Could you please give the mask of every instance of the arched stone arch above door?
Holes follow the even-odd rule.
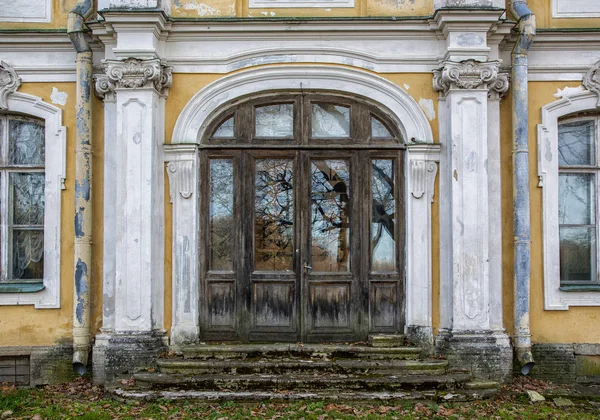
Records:
[[[210,84],[193,96],[178,118],[173,133],[171,144],[190,143],[197,143],[202,136],[205,128],[204,121],[217,109],[236,98],[268,91],[305,90],[324,91],[358,95],[372,100],[391,112],[397,121],[403,137],[409,142],[424,143],[433,143],[433,136],[430,124],[426,117],[415,100],[403,89],[382,77],[363,71],[345,67],[313,66],[276,66],[264,68],[256,68],[224,77]]]
[[[433,343],[432,328],[432,306],[431,283],[432,273],[431,206],[439,156],[439,144],[434,143],[430,124],[414,99],[404,90],[382,77],[352,68],[320,66],[275,66],[248,70],[219,79],[198,92],[188,103],[177,120],[170,145],[164,146],[173,206],[173,319],[171,338],[173,343],[195,342],[200,338],[200,309],[199,267],[200,239],[199,235],[200,187],[200,143],[213,117],[233,101],[269,92],[319,92],[366,98],[385,112],[396,125],[404,142],[401,147],[406,149],[403,174],[404,210],[404,241],[406,250],[404,271],[406,304],[405,313],[405,329],[412,340],[429,346]]]

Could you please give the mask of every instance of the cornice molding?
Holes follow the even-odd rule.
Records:
[[[172,68],[166,65],[159,59],[142,60],[134,58],[130,58],[123,60],[103,60],[103,66],[105,74],[97,76],[95,79],[96,95],[103,99],[107,93],[113,92],[117,89],[131,89],[152,87],[162,94],[166,93],[166,90],[172,85]]]
[[[433,84],[434,90],[439,91],[446,95],[450,89],[455,89],[468,90],[480,88],[488,89],[501,95],[508,91],[509,85],[508,73],[499,73],[499,67],[500,63],[497,61],[479,62],[474,60],[466,60],[461,62],[445,61],[440,69],[434,70],[434,77]]]
[[[9,95],[17,91],[20,86],[21,82],[20,78],[16,72],[11,66],[4,62],[0,60],[0,109],[4,110],[8,110],[8,95]]]
[[[596,105],[596,107],[600,107],[600,60],[594,64],[594,66],[588,70],[583,79],[582,85],[588,90],[596,94],[598,98]]]

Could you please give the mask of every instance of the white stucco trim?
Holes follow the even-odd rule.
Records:
[[[542,108],[542,123],[538,125],[538,165],[539,187],[543,187],[543,214],[542,218],[543,228],[544,300],[546,310],[566,310],[571,306],[600,306],[600,293],[594,292],[565,292],[560,290],[560,274],[558,214],[558,119],[569,114],[585,111],[595,111],[598,96],[592,92],[584,91],[551,103]]]
[[[386,110],[397,123],[407,144],[405,177],[406,205],[406,326],[408,331],[419,331],[419,339],[432,343],[432,264],[431,211],[440,145],[434,142],[429,122],[417,103],[407,92],[384,78],[357,69],[320,66],[280,66],[252,69],[219,79],[197,93],[184,108],[176,123],[171,145],[166,146],[165,154],[170,182],[173,207],[173,322],[170,339],[174,343],[192,342],[198,339],[199,303],[197,271],[194,265],[199,248],[199,238],[197,234],[199,183],[197,177],[197,145],[212,117],[225,105],[231,101],[248,95],[280,90],[315,90],[357,95],[371,100]]]
[[[298,7],[303,8],[347,8],[354,7],[355,3],[354,0],[249,0],[249,8],[296,8]]]
[[[597,2],[586,0],[552,0],[552,18],[589,18],[600,17],[600,4]]]
[[[40,23],[48,23],[52,21],[52,0],[39,0],[35,1],[17,0],[2,0],[0,3],[0,22]]]
[[[44,227],[44,274],[43,283],[45,287],[42,291],[34,293],[6,293],[0,294],[0,305],[33,305],[37,308],[60,308],[60,270],[61,230],[61,191],[64,187],[66,172],[66,129],[62,124],[62,111],[58,108],[45,102],[40,98],[32,95],[15,92],[8,96],[8,113],[19,113],[40,118],[45,120],[45,151],[46,155],[45,170],[45,204]]]
[[[331,92],[349,93],[365,97],[380,104],[393,114],[398,123],[404,139],[424,143],[433,143],[433,136],[429,122],[416,101],[404,90],[384,78],[357,69],[327,66],[309,65],[299,66],[275,66],[267,68],[255,68],[224,77],[210,84],[193,96],[178,118],[175,126],[171,143],[197,143],[202,136],[206,127],[207,118],[216,110],[233,99],[262,92],[282,90],[325,90]]]

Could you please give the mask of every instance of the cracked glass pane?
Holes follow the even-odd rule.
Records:
[[[293,104],[279,104],[275,105],[261,106],[255,108],[256,127],[256,137],[261,138],[288,138],[293,137],[293,124],[294,120],[293,115]]]
[[[348,107],[325,103],[312,103],[312,138],[345,138],[350,136],[350,108]]]
[[[44,165],[45,155],[45,146],[44,127],[42,123],[38,122],[18,120],[9,120],[9,164],[18,165],[36,165],[40,166]]]
[[[578,121],[560,124],[558,128],[558,139],[559,143],[558,150],[560,166],[574,165],[595,165],[595,150],[594,146],[595,132],[595,128],[594,121]]]
[[[584,225],[595,224],[595,189],[594,174],[563,174],[559,174],[559,223],[562,225]]]
[[[389,138],[393,137],[389,131],[383,124],[383,123],[376,118],[375,117],[371,117],[371,123],[372,137],[375,138]]]

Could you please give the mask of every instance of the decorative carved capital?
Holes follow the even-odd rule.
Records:
[[[499,61],[480,62],[473,60],[467,60],[460,62],[445,61],[443,67],[434,71],[434,79],[433,84],[434,90],[443,92],[445,96],[451,88],[469,90],[481,87],[494,91],[502,95],[509,89],[509,79],[507,73],[499,73]]]
[[[6,110],[8,107],[7,99],[9,94],[15,93],[21,84],[21,80],[13,68],[6,63],[0,60],[0,109]]]
[[[194,172],[195,162],[192,160],[179,160],[177,161],[172,161],[167,164],[167,172],[169,177],[170,185],[171,202],[174,202],[174,194],[179,193],[185,200],[191,197],[194,191],[194,182],[196,179]]]
[[[600,107],[600,61],[598,61],[591,69],[590,68],[584,77],[582,84],[588,90],[595,93],[599,97],[595,107]]]
[[[159,92],[164,93],[167,88],[171,86],[172,82],[172,67],[166,65],[159,59],[142,60],[134,58],[129,58],[125,60],[104,60],[103,65],[105,74],[96,77],[96,92],[99,97],[103,98],[108,92],[112,92],[117,88],[127,88],[132,89],[152,86]]]

